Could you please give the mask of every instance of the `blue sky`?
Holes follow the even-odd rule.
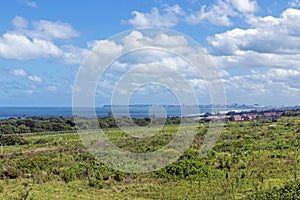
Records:
[[[139,0],[125,1],[120,0],[100,1],[92,0],[87,2],[82,0],[72,1],[44,0],[5,0],[1,2],[0,23],[0,106],[72,106],[72,95],[76,75],[81,64],[99,41],[106,41],[115,34],[131,29],[145,27],[159,27],[172,29],[180,32],[194,39],[207,50],[214,60],[220,71],[221,79],[225,89],[228,103],[236,103],[275,105],[295,105],[300,103],[300,0],[281,1],[237,0],[218,0],[214,1],[196,0],[188,0],[166,1],[162,0],[144,1]],[[150,86],[146,88],[140,88],[132,98],[130,103],[176,103],[173,94],[159,87]],[[117,72],[112,69],[106,76],[106,80],[100,81],[96,96],[97,105],[110,104],[110,95],[114,82],[110,80],[109,74],[116,76]],[[210,103],[208,95],[201,80],[194,77],[189,77],[189,81],[202,99],[200,103]]]

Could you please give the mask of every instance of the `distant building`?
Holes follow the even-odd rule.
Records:
[[[251,113],[247,113],[247,115],[246,115],[249,120],[253,120],[259,118],[259,115],[257,114]]]
[[[277,119],[281,117],[281,114],[274,112],[265,112],[264,114],[263,112],[263,116],[262,114],[263,118],[276,118]]]
[[[234,117],[234,121],[241,121],[245,119],[243,117],[239,115],[235,115]]]

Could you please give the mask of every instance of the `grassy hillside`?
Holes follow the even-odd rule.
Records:
[[[300,195],[298,191],[300,187],[298,181],[300,174],[300,154],[299,150],[300,134],[300,118],[289,117],[280,119],[275,124],[266,121],[232,122],[224,125],[222,134],[213,150],[204,158],[199,158],[198,153],[207,129],[208,124],[200,124],[196,138],[187,152],[181,156],[179,160],[166,167],[154,172],[143,174],[128,174],[111,169],[95,159],[86,149],[76,133],[38,133],[24,134],[20,136],[14,135],[6,135],[2,142],[6,144],[3,148],[0,165],[0,199],[277,199],[288,199]],[[113,142],[121,148],[135,152],[148,152],[156,150],[168,143],[175,136],[177,129],[177,125],[168,125],[158,134],[150,139],[140,139],[132,138],[116,128],[106,129],[106,133]],[[288,197],[283,195],[288,193]]]

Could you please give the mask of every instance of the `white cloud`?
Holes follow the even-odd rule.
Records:
[[[187,46],[188,44],[188,42],[184,36],[180,35],[176,36],[172,36],[165,34],[158,34],[154,39],[153,43],[157,45],[160,45],[166,47],[177,47],[182,45],[183,46]]]
[[[258,5],[256,0],[228,0],[232,5],[235,9],[242,13],[253,13],[258,9]]]
[[[27,73],[24,69],[20,68],[21,69],[13,69],[9,72],[13,75],[16,76],[20,76],[25,77],[29,80],[35,82],[43,82],[42,78],[38,76],[34,75],[31,75]],[[33,86],[33,89],[35,89],[35,86]]]
[[[271,17],[273,16],[261,17],[255,17],[249,20],[249,22],[252,27],[248,29],[242,29],[236,28],[213,36],[208,39],[209,45],[209,52],[216,56],[216,58],[223,66],[242,67],[248,66],[253,67],[279,67],[284,68],[286,67],[299,68],[300,54],[300,24],[295,22],[300,20],[300,10],[292,9],[290,8],[283,12],[279,18]]]
[[[67,23],[60,22],[58,21],[54,22],[43,20],[39,20],[41,21],[36,21],[32,22],[32,24],[34,28],[33,30],[29,30],[25,31],[25,33],[32,37],[37,37],[47,39],[68,39],[73,37],[77,37],[80,35],[79,34],[72,26]]]
[[[0,37],[0,57],[11,59],[23,60],[44,58],[48,59],[53,58],[59,61],[69,64],[79,64],[83,62],[83,61],[90,52],[90,49],[79,48],[69,44],[64,44],[64,42],[69,42],[68,39],[79,36],[79,33],[69,24],[57,21],[53,22],[44,20],[29,22],[24,18],[16,15],[12,22],[14,26],[14,31],[8,31],[1,36]],[[62,44],[58,45],[55,43],[59,39]]]
[[[260,72],[253,69],[250,73],[251,74],[232,76],[222,81],[225,83],[226,90],[228,95],[234,98],[244,97],[244,99],[255,98],[258,100],[262,100],[271,103],[272,99],[282,98],[289,97],[300,97],[300,83],[296,80],[299,80],[300,76],[300,70],[280,69],[272,68],[264,72]],[[259,97],[265,97],[263,98],[258,98]]]
[[[113,86],[117,84],[122,75],[130,76],[130,83],[127,87],[121,84],[122,90],[118,91],[121,94],[127,94],[130,92],[130,88],[138,88],[142,86],[139,81],[150,82],[155,80],[155,82],[164,83],[164,82],[173,83],[173,92],[191,91],[191,88],[195,90],[199,94],[203,96],[208,93],[205,83],[201,78],[202,77],[197,70],[186,60],[200,61],[196,63],[202,63],[203,61],[200,55],[205,52],[199,50],[197,46],[182,35],[159,30],[161,31],[155,33],[147,34],[147,32],[139,31],[130,31],[127,35],[123,35],[123,39],[116,42],[109,40],[93,42],[90,46],[94,46],[101,45],[94,49],[102,54],[99,55],[105,55],[111,53],[107,56],[111,56],[112,52],[115,52],[112,58],[118,54],[123,55],[110,66],[112,69],[107,69],[104,73],[116,75],[113,77],[104,75],[98,85],[98,92],[97,94],[101,96],[111,94]],[[184,88],[181,80],[177,77],[181,77],[190,88]],[[205,63],[200,71],[205,74],[206,67]],[[99,62],[98,65],[94,64],[90,64],[89,66],[97,66],[99,69]],[[126,53],[129,49],[131,53]],[[107,49],[112,49],[111,51],[107,51]],[[103,56],[99,58],[104,60]],[[138,85],[134,85],[134,83],[139,83]],[[160,89],[158,92],[163,92]],[[182,57],[178,56],[179,53]]]
[[[14,27],[19,28],[26,28],[28,24],[27,20],[25,18],[18,16],[16,16],[13,20],[12,22],[14,26]]]
[[[191,86],[198,92],[204,93],[208,93],[207,88],[207,84],[205,80],[201,79],[189,79],[188,81]]]
[[[15,76],[27,76],[28,75],[26,71],[23,69],[14,69],[9,72]]]
[[[5,58],[21,60],[30,59],[53,57],[57,57],[62,53],[58,46],[56,46],[53,42],[39,39],[35,38],[31,39],[19,33],[15,33],[11,32],[9,33],[5,33],[0,40],[0,56]]]
[[[164,5],[164,9],[160,13],[159,9],[154,7],[150,12],[146,13],[135,11],[132,12],[133,18],[127,21],[130,24],[139,27],[151,27],[155,26],[162,27],[172,27],[177,25],[180,20],[188,22],[190,24],[201,24],[207,22],[214,25],[227,26],[233,25],[232,18],[237,17],[244,17],[252,14],[258,10],[259,6],[256,0],[218,0],[213,4],[202,4],[199,10],[189,9],[189,12],[185,12],[180,6],[176,5],[172,6]]]
[[[124,47],[124,49],[133,48],[139,48],[150,45],[152,41],[151,40],[151,39],[143,35],[141,32],[137,31],[132,31],[131,33],[126,36],[122,39],[122,44]]]
[[[114,86],[112,80],[100,80],[98,84],[98,88],[99,87],[106,89],[112,90]]]
[[[63,62],[67,63],[68,64],[81,64],[87,57],[91,51],[89,50],[91,49],[86,49],[77,47],[70,45],[64,45],[66,46],[62,46],[61,49],[63,52],[62,58]]]
[[[235,28],[208,38],[208,50],[213,56],[218,66],[223,67],[223,71],[227,70],[236,75],[222,76],[226,89],[227,97],[237,102],[253,103],[258,101],[263,104],[278,104],[280,101],[286,104],[294,104],[300,97],[300,70],[299,66],[300,60],[300,24],[295,22],[300,21],[300,10],[290,8],[286,10],[278,17],[271,16],[259,17],[253,16],[246,19],[250,26],[248,29]]]
[[[117,44],[113,41],[109,40],[95,40],[97,41],[93,41],[87,44],[90,49],[93,49],[93,53],[104,55],[116,55],[120,53],[123,49],[123,47],[122,46]]]
[[[200,10],[188,16],[187,16],[186,20],[188,23],[195,24],[199,24],[203,23],[207,21],[212,24],[217,25],[228,26],[232,25],[232,22],[229,17],[232,16],[237,16],[237,14],[231,7],[228,3],[221,0],[219,0],[217,4],[210,7],[203,5]]]
[[[37,8],[38,7],[36,2],[35,1],[23,0],[19,0],[20,3],[33,8]]]
[[[144,13],[137,11],[133,11],[132,14],[134,16],[132,19],[128,20],[128,23],[134,26],[139,27],[172,27],[176,25],[179,21],[179,16],[184,14],[182,8],[177,5],[170,6],[166,5],[165,4],[164,9],[162,15],[157,8],[152,8],[152,10],[148,13]]]
[[[29,77],[28,75],[28,79],[34,82],[43,82],[42,78],[38,76],[34,75],[30,75]]]
[[[12,22],[14,26],[16,29],[15,31],[23,34],[29,37],[33,38],[37,38],[50,40],[57,39],[69,39],[73,37],[77,37],[80,35],[79,34],[70,24],[58,21],[53,22],[51,21],[43,20],[37,21],[33,21],[30,23],[31,27],[28,27],[29,23],[26,19],[20,16],[16,16],[13,20]]]
[[[258,9],[258,5],[256,1],[257,0],[218,0],[217,3],[209,6],[207,5],[202,5],[200,9],[200,10],[191,13],[190,15],[186,16],[186,21],[191,24],[199,24],[203,23],[208,22],[214,25],[227,26],[231,26],[233,23],[231,19],[231,18],[241,16],[245,16],[253,13]]]
[[[171,34],[167,32],[157,32],[157,34],[149,35],[140,31],[132,31],[125,35],[117,44],[115,41],[105,40],[95,41],[89,44],[90,48],[94,47],[93,53],[96,55],[100,54],[102,59],[104,55],[114,58],[119,55],[126,54],[120,57],[113,65],[119,72],[123,72],[136,66],[139,65],[155,64],[156,65],[167,66],[181,73],[185,76],[190,76],[196,73],[192,66],[185,61],[184,59],[196,60],[203,63],[203,59],[199,55],[203,55],[204,51],[193,44],[185,37],[181,35]],[[98,67],[100,63],[94,64],[90,63],[90,66],[94,66]],[[97,63],[99,60],[92,60],[93,63]],[[181,58],[176,55],[179,54],[184,57]],[[132,52],[132,49],[136,49],[137,50]],[[130,49],[130,53],[126,52]]]
[[[288,3],[290,7],[300,7],[300,0],[290,0],[292,1],[288,1],[290,2]]]

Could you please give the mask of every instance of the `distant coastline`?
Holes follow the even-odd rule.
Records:
[[[10,106],[0,106],[0,119],[16,118],[39,117],[49,116],[58,117],[72,117],[73,115],[72,107],[32,107],[20,106],[16,107]],[[130,105],[129,110],[130,116],[127,116],[126,112],[127,106],[120,105],[115,107],[118,107],[118,116],[122,116],[136,118],[140,118],[147,117],[152,115],[150,108],[157,105],[144,104],[146,105],[136,104],[138,105]],[[255,110],[261,111],[264,110],[270,110],[275,109],[279,110],[296,109],[300,109],[300,106],[272,107],[263,106],[255,105],[247,105],[243,104],[241,105],[235,104],[230,105],[225,105],[227,106],[220,109],[224,109],[220,113],[225,114],[231,111],[239,112]],[[186,114],[184,117],[189,116],[197,116],[201,115],[205,113],[211,113],[212,108],[213,106],[216,108],[223,106],[213,105],[200,105],[198,109],[192,106],[186,106],[186,108],[190,108],[190,110],[187,109]],[[158,105],[165,109],[166,115],[172,117],[176,117],[181,116],[181,107],[178,105]],[[109,113],[112,109],[112,105],[104,105],[96,108],[96,113],[98,117],[107,117]]]

